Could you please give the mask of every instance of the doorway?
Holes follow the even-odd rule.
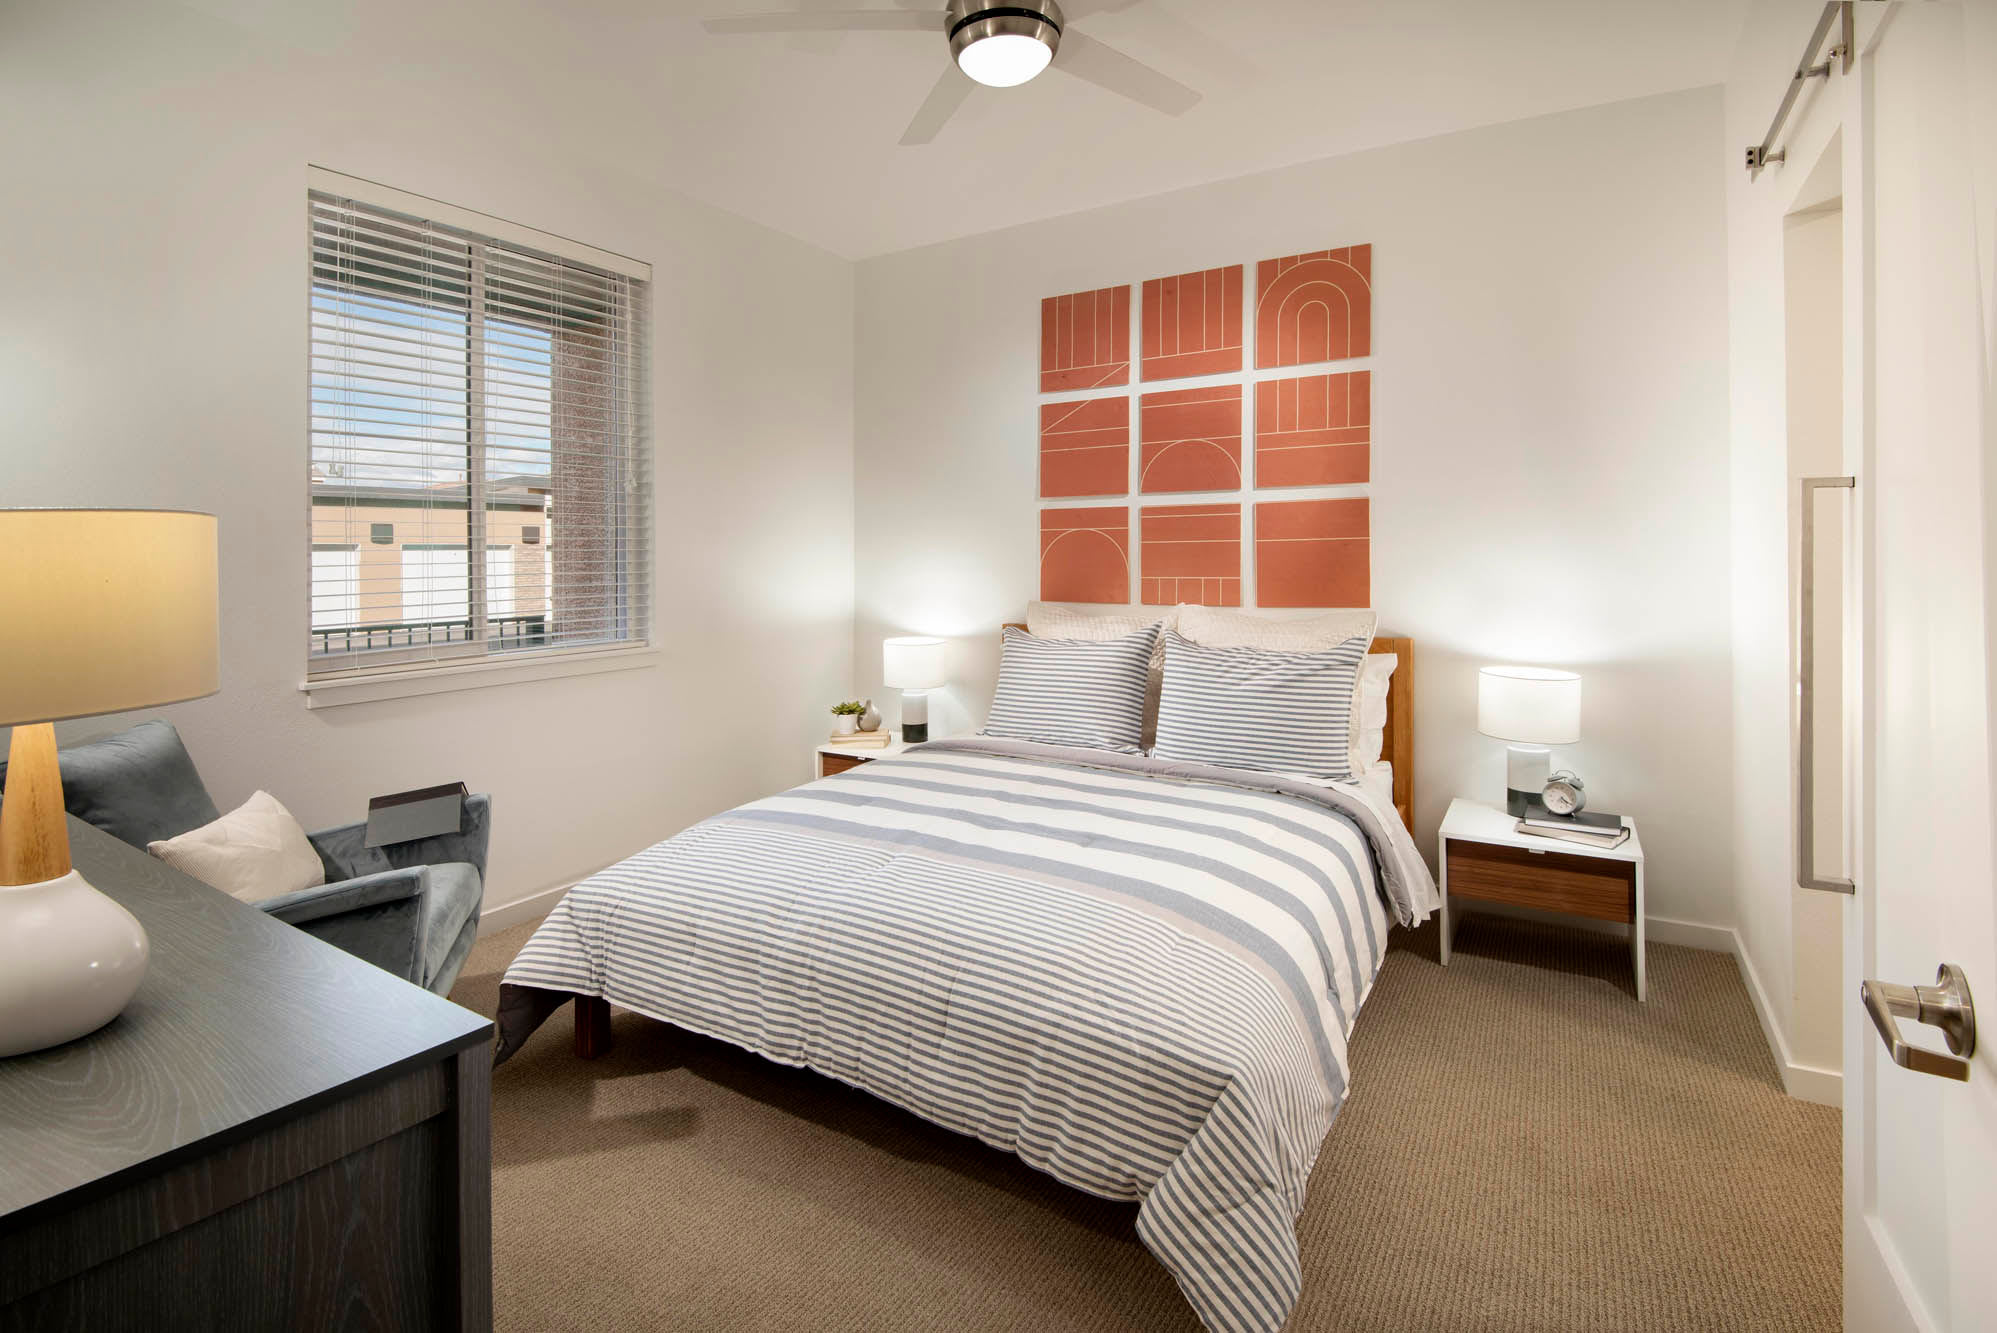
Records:
[[[1790,680],[1800,678],[1800,593],[1806,577],[1814,581],[1814,693],[1810,715],[1792,718],[1791,728],[1811,728],[1813,744],[1811,809],[1815,863],[1818,872],[1848,878],[1845,672],[1847,553],[1840,494],[1803,490],[1800,479],[1844,474],[1844,224],[1841,134],[1831,136],[1783,224],[1789,553]],[[1799,887],[1793,875],[1790,882],[1790,1056],[1794,1064],[1822,1075],[1807,1082],[1793,1081],[1792,1091],[1816,1101],[1839,1102],[1842,1063],[1844,902],[1838,896]],[[1813,567],[1804,570],[1800,532],[1805,504],[1814,507]],[[1800,771],[1791,775],[1799,815],[1806,796]],[[1801,752],[1792,734],[1791,753]]]

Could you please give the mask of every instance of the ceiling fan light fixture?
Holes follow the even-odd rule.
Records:
[[[978,0],[952,0],[949,11],[951,52],[962,72],[977,82],[992,87],[1013,87],[1029,81],[1047,68],[1058,48],[1063,16],[1053,0],[1022,6],[993,6]]]

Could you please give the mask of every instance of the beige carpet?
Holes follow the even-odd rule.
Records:
[[[1836,1329],[1840,1322],[1838,1113],[1786,1098],[1732,959],[1721,955],[1653,945],[1649,1005],[1634,1003],[1622,943],[1561,928],[1474,917],[1462,926],[1451,968],[1436,966],[1434,929],[1402,934],[1354,1034],[1352,1094],[1317,1163],[1299,1230],[1306,1278],[1291,1330]],[[1134,1239],[1134,1209],[1072,1192],[1005,1155],[928,1125],[850,1088],[619,1012],[614,1053],[589,1065],[571,1058],[566,1010],[494,1077],[495,1304],[500,1329],[1174,1330],[1198,1327],[1170,1279]],[[480,941],[453,998],[492,1014],[501,970],[531,930],[524,926]]]

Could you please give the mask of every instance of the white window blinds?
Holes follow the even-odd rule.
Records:
[[[446,223],[317,189],[310,192],[310,587],[309,675],[646,643],[651,619],[651,507],[646,280],[563,256],[554,237],[546,250]]]

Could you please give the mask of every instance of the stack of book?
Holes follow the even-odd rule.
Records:
[[[1554,814],[1536,800],[1531,802],[1515,826],[1515,831],[1522,834],[1570,842],[1602,849],[1613,848],[1628,840],[1630,833],[1620,815],[1587,811],[1571,815]]]
[[[871,731],[858,731],[841,735],[836,733],[830,736],[831,743],[845,747],[868,748],[884,748],[892,742],[892,732],[883,728]]]

